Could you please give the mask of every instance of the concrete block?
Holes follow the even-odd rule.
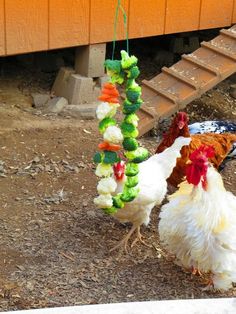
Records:
[[[59,71],[52,88],[52,94],[53,92],[56,96],[60,96],[65,97],[65,93],[67,88],[69,77],[70,79],[71,74],[75,73],[75,70],[72,68],[66,67],[62,67]]]
[[[77,104],[89,103],[93,102],[95,100],[94,91],[94,86],[93,79],[76,74],[72,74],[69,78],[66,91],[65,94],[64,94],[70,104],[79,105]]]
[[[80,105],[69,105],[65,107],[62,113],[63,115],[70,116],[76,118],[84,119],[89,120],[94,119],[96,116],[96,110],[98,103],[95,102],[95,103]]]
[[[55,97],[48,101],[46,110],[53,113],[57,113],[61,112],[64,108],[64,107],[68,105],[68,100],[63,97]]]
[[[79,47],[76,49],[75,68],[75,72],[80,75],[89,77],[93,78],[103,76],[104,74],[104,65],[106,49],[106,45],[105,43],[101,43],[99,44],[95,44],[84,46]]]
[[[50,95],[49,94],[33,93],[31,95],[33,99],[33,104],[35,108],[39,108],[44,106],[45,105],[46,105],[50,98]]]
[[[107,82],[111,79],[110,78],[108,75],[103,75],[105,76],[98,77],[96,80],[96,84],[100,87],[101,87]]]

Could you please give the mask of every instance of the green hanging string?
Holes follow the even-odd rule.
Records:
[[[121,5],[121,0],[118,0],[115,14],[114,29],[113,45],[112,54],[112,61],[114,58],[115,48],[116,44],[117,26],[118,17],[119,13],[119,10],[121,10],[123,14],[124,30],[125,28],[126,38],[126,50],[129,55],[129,44],[128,33],[127,16],[124,9]]]

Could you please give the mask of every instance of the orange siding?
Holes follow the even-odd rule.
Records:
[[[233,0],[218,0],[220,1],[212,0],[202,0],[202,4],[200,22],[200,29],[214,28],[221,27],[229,25],[231,25],[231,21],[233,6]]]
[[[67,47],[79,45],[84,45],[89,43],[89,6],[90,4],[88,0],[49,0],[49,47],[50,49],[63,47]]]
[[[151,36],[159,35],[164,33],[165,10],[165,6],[166,0],[130,0],[129,15],[129,37],[132,38]]]
[[[5,5],[6,13],[5,11],[6,25],[6,34],[7,54],[12,54],[28,52],[32,51],[47,50],[48,48],[48,0],[5,0]]]
[[[0,0],[0,55],[7,55],[24,53],[44,50],[112,41],[114,36],[114,22],[117,0],[4,0]],[[218,27],[218,28],[228,26],[232,23],[236,23],[236,0],[121,0],[121,4],[126,12],[128,18],[129,38],[134,38],[180,32]],[[119,9],[119,16],[117,24],[117,40],[126,39],[122,11]]]
[[[167,0],[166,13],[165,34],[180,32],[195,30],[197,30],[199,25],[199,21],[200,7],[201,0]]]
[[[236,23],[236,0],[234,0],[233,10],[232,15],[232,23]]]
[[[4,0],[0,0],[0,55],[4,55],[5,53],[5,28],[4,11]]]
[[[114,27],[114,23],[115,13],[117,2],[116,0],[101,0],[97,1],[95,0],[91,0],[91,4],[90,29],[90,43],[96,43],[101,42],[112,41],[113,39]],[[124,29],[123,19],[123,15],[121,11],[119,11],[119,18],[117,24],[117,34],[116,39],[122,39],[126,38],[126,35]],[[121,0],[121,4],[126,12],[128,17],[129,0]]]

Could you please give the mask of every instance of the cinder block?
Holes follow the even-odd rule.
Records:
[[[75,73],[75,70],[72,68],[66,67],[62,67],[59,71],[56,78],[52,88],[52,92],[57,96],[60,96],[65,97],[65,95],[67,88],[68,82],[71,75],[71,74]]]
[[[96,116],[96,109],[98,105],[98,101],[94,103],[81,105],[69,105],[65,107],[62,113],[62,114],[76,118],[85,119],[94,119]]]
[[[75,72],[80,75],[90,77],[92,78],[99,77],[104,75],[104,66],[106,49],[106,45],[105,43],[101,43],[99,44],[95,44],[84,46],[79,47],[76,49],[75,68]]]
[[[108,75],[104,75],[102,76],[97,78],[96,81],[97,85],[100,87],[101,87],[107,82],[111,79],[110,78]]]
[[[95,100],[93,79],[91,78],[85,77],[78,74],[71,74],[69,78],[66,91],[65,96],[70,104],[79,105],[77,104],[89,103],[93,102]]]
[[[66,99],[63,97],[56,97],[48,101],[46,110],[50,112],[57,113],[61,112],[68,103],[67,99]]]

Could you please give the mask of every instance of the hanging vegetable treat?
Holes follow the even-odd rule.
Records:
[[[94,156],[94,161],[97,165],[95,174],[101,178],[97,186],[99,196],[94,199],[94,203],[105,212],[109,214],[115,213],[118,209],[124,207],[125,202],[130,202],[135,199],[139,192],[138,185],[138,177],[139,169],[138,164],[148,158],[149,154],[145,148],[141,147],[136,139],[138,135],[138,117],[135,112],[142,106],[141,93],[141,87],[137,84],[135,80],[140,74],[137,64],[138,59],[134,56],[129,56],[126,51],[121,51],[121,60],[105,60],[105,66],[107,74],[110,78],[110,82],[104,84],[99,99],[101,102],[97,108],[96,114],[99,121],[99,131],[103,136],[103,141],[98,145],[99,151]],[[124,151],[123,155],[126,159],[125,172],[125,182],[123,192],[115,195],[117,185],[112,167],[119,162],[122,166],[121,150],[123,146]],[[125,91],[126,97],[121,108],[125,117],[120,125],[120,127],[114,117],[120,104],[119,103],[119,93],[115,85],[125,83]]]

